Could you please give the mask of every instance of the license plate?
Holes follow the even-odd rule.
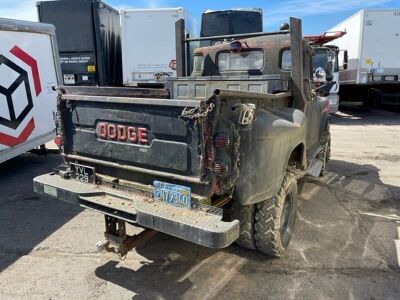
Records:
[[[71,172],[71,178],[72,178],[81,182],[86,183],[94,183],[95,181],[95,168],[78,164],[72,163],[70,164]]]
[[[153,191],[154,199],[165,203],[180,207],[189,208],[191,207],[191,188],[189,187],[172,184],[158,181],[153,181]]]
[[[50,195],[54,197],[58,197],[57,189],[55,187],[44,185],[43,188],[44,193]]]

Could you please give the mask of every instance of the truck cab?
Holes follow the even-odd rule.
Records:
[[[313,51],[314,50],[312,59],[313,65],[314,83],[318,90],[319,95],[327,97],[329,101],[330,105],[329,112],[332,114],[338,112],[339,102],[339,64],[338,60],[339,48],[335,46],[317,46],[313,47]]]

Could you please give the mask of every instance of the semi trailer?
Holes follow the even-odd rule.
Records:
[[[201,24],[200,37],[207,38],[205,37],[219,36],[223,36],[235,34],[253,33],[262,32],[263,30],[263,13],[261,8],[238,8],[234,9],[224,10],[207,10],[202,13]],[[217,40],[203,40],[199,43],[201,47],[208,46],[220,42]]]
[[[40,22],[52,24],[56,27],[60,61],[61,66],[63,85],[122,86],[122,71],[121,52],[120,29],[119,12],[99,0],[55,0],[53,1],[42,1],[37,3],[38,14]]]
[[[0,163],[47,143],[55,137],[55,127],[52,115],[56,112],[56,100],[57,94],[52,90],[53,86],[59,84],[58,80],[60,76],[57,45],[54,26],[47,24],[6,19],[0,18],[0,140]]]
[[[330,29],[330,31],[345,31],[347,34],[331,43],[346,51],[341,52],[340,57],[340,74],[339,81],[341,86],[340,91],[340,96],[341,102],[357,102],[366,108],[372,105],[383,105],[400,106],[400,57],[398,54],[400,47],[400,9],[393,9],[389,10],[362,10]]]
[[[196,31],[194,21],[191,15],[183,8],[164,8],[162,9],[124,9],[120,10],[121,28],[122,54],[123,82],[124,86],[157,85],[162,85],[166,79],[177,76],[176,66],[175,22],[180,19],[185,20],[185,33],[192,37],[195,36]],[[186,68],[190,69],[190,61],[188,59]],[[194,51],[193,47],[187,51]]]

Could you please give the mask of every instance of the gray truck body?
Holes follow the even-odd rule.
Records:
[[[311,51],[306,41],[301,39],[295,26],[291,32],[280,32],[270,35],[239,40],[242,44],[263,53],[264,61],[258,72],[216,72],[214,67],[218,60],[219,53],[229,51],[230,43],[199,49],[195,54],[204,58],[203,70],[193,72],[192,76],[168,81],[164,90],[132,88],[99,88],[59,87],[59,110],[58,131],[62,138],[65,164],[53,173],[34,178],[35,192],[51,197],[81,205],[103,213],[108,216],[169,234],[207,247],[220,248],[228,246],[240,236],[239,220],[227,220],[224,216],[224,205],[233,199],[243,205],[251,205],[276,196],[288,167],[294,168],[299,178],[310,172],[322,149],[322,139],[328,125],[328,100],[312,96],[312,82]],[[192,200],[190,210],[154,200],[156,182],[164,182],[190,188]],[[91,184],[74,181],[74,164],[95,169],[94,179]],[[293,59],[304,63],[294,65],[292,73],[281,69],[280,57],[283,49],[287,49],[292,42]],[[146,133],[146,138],[132,144],[123,132],[125,127]],[[102,135],[102,129],[107,127],[106,134]]]

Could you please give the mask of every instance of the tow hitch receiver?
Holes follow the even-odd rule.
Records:
[[[145,229],[140,233],[136,235],[130,236],[126,234],[126,222],[122,220],[109,216],[105,215],[105,224],[106,228],[105,235],[105,241],[101,241],[96,244],[96,248],[98,252],[106,250],[105,251],[119,254],[121,257],[125,257],[129,251],[149,239],[157,233],[157,231],[150,229]]]

